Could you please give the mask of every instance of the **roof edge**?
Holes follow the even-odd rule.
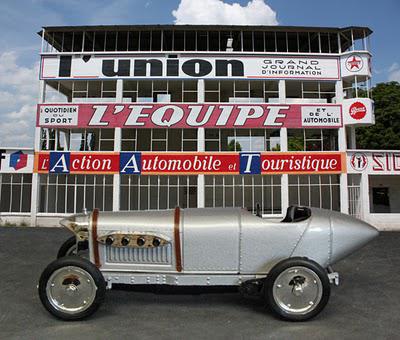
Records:
[[[43,26],[41,31],[37,32],[41,37],[43,30],[60,31],[76,31],[93,30],[97,31],[110,30],[140,30],[146,29],[161,30],[165,29],[176,30],[184,30],[190,28],[190,29],[199,30],[205,29],[225,30],[229,29],[233,30],[237,29],[242,30],[251,30],[276,31],[291,31],[295,32],[302,31],[307,32],[311,31],[328,32],[344,32],[353,29],[366,31],[368,36],[374,32],[369,27],[361,26],[333,27],[302,26],[291,26],[269,25],[210,25],[206,24],[202,25],[193,25],[187,24],[183,25],[165,24],[148,24],[146,25],[97,25],[75,26]]]

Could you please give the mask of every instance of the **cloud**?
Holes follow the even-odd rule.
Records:
[[[388,79],[390,81],[395,81],[400,82],[400,65],[396,62],[392,64],[388,71],[389,72]]]
[[[0,54],[0,145],[3,146],[33,147],[35,121],[38,90],[38,74],[39,64],[37,63],[31,67],[21,66],[18,62],[18,54],[15,52],[5,52]]]
[[[237,3],[229,4],[225,3],[221,0],[181,0],[177,9],[172,11],[172,14],[175,18],[175,24],[209,24],[242,25],[277,25],[278,23],[275,11],[262,0],[251,0],[244,7]]]

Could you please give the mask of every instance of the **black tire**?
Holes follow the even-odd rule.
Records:
[[[61,245],[57,254],[57,259],[67,256],[73,255],[77,255],[76,252],[76,236],[73,236],[69,238]],[[88,249],[88,241],[87,240],[79,242],[79,251],[83,251]]]
[[[68,321],[79,320],[88,317],[96,311],[104,300],[106,289],[106,283],[102,274],[97,267],[88,260],[75,256],[67,256],[54,261],[47,266],[41,275],[39,282],[38,290],[40,299],[43,305],[51,314],[60,319]],[[84,310],[74,313],[72,312],[68,313],[56,308],[51,302],[47,293],[48,281],[57,270],[70,266],[86,271],[85,272],[91,277],[91,286],[94,290],[93,283],[95,286],[95,292],[93,300],[89,305],[84,307]],[[68,275],[73,276],[72,280],[76,280],[76,276],[69,274]],[[73,284],[79,286],[80,282],[78,276],[78,283]],[[69,277],[64,280],[71,280]]]
[[[296,321],[304,321],[313,318],[322,311],[328,302],[330,295],[330,282],[326,271],[316,262],[303,257],[293,257],[280,262],[273,267],[266,278],[264,291],[266,300],[272,311],[276,316],[285,320]],[[310,311],[298,312],[298,313],[285,310],[277,301],[274,295],[274,285],[278,278],[280,279],[280,274],[293,267],[300,267],[300,272],[305,270],[306,272],[313,273],[319,278],[320,282],[319,283],[317,277],[313,283],[318,285],[317,291],[323,290],[319,300],[315,305],[313,304]],[[295,281],[293,281],[302,276],[296,276],[286,284],[293,286],[292,287],[292,294],[296,294],[294,292]],[[282,287],[278,281],[275,287]],[[295,302],[296,297],[289,295]],[[308,285],[307,280],[302,282]]]

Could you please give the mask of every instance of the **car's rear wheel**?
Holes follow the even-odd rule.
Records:
[[[43,272],[39,281],[39,294],[41,301],[44,306],[50,313],[59,318],[65,320],[77,320],[85,318],[94,313],[99,307],[104,299],[106,288],[106,284],[103,276],[99,270],[89,261],[76,256],[68,256],[56,260],[49,264]]]
[[[76,241],[76,236],[73,236],[69,238],[61,245],[57,254],[57,259],[60,258],[67,256],[76,255],[84,257],[88,257],[88,242],[87,240],[79,242],[79,248],[78,250],[78,245]]]
[[[301,258],[297,257],[284,260],[275,265],[267,276],[265,284],[265,297],[273,313],[283,319],[294,321],[302,321],[307,320],[315,316],[323,310],[329,300],[330,292],[330,286],[329,279],[325,270],[317,263],[306,258]]]

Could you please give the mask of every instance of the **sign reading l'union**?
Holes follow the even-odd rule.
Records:
[[[107,54],[66,55],[55,57],[51,55],[42,56],[41,69],[40,75],[41,79],[88,79],[145,78],[216,78],[220,79],[229,78],[241,78],[245,79],[256,78],[262,79],[269,78],[336,80],[340,80],[340,58],[335,56],[330,57],[310,56],[247,55],[222,55],[217,57],[200,55],[196,56],[181,53],[179,58],[153,55],[142,56]],[[363,54],[360,58],[364,58]]]
[[[176,153],[170,152],[157,153],[153,152],[90,153],[76,152],[41,152],[36,154],[35,165],[35,171],[41,173],[64,174],[113,174],[117,173],[124,174],[230,174],[247,174],[251,175],[258,174],[299,174],[324,173],[329,174],[345,172],[346,168],[345,154],[338,152],[267,152],[263,153],[245,152],[240,153],[226,152],[195,153],[185,152]]]

